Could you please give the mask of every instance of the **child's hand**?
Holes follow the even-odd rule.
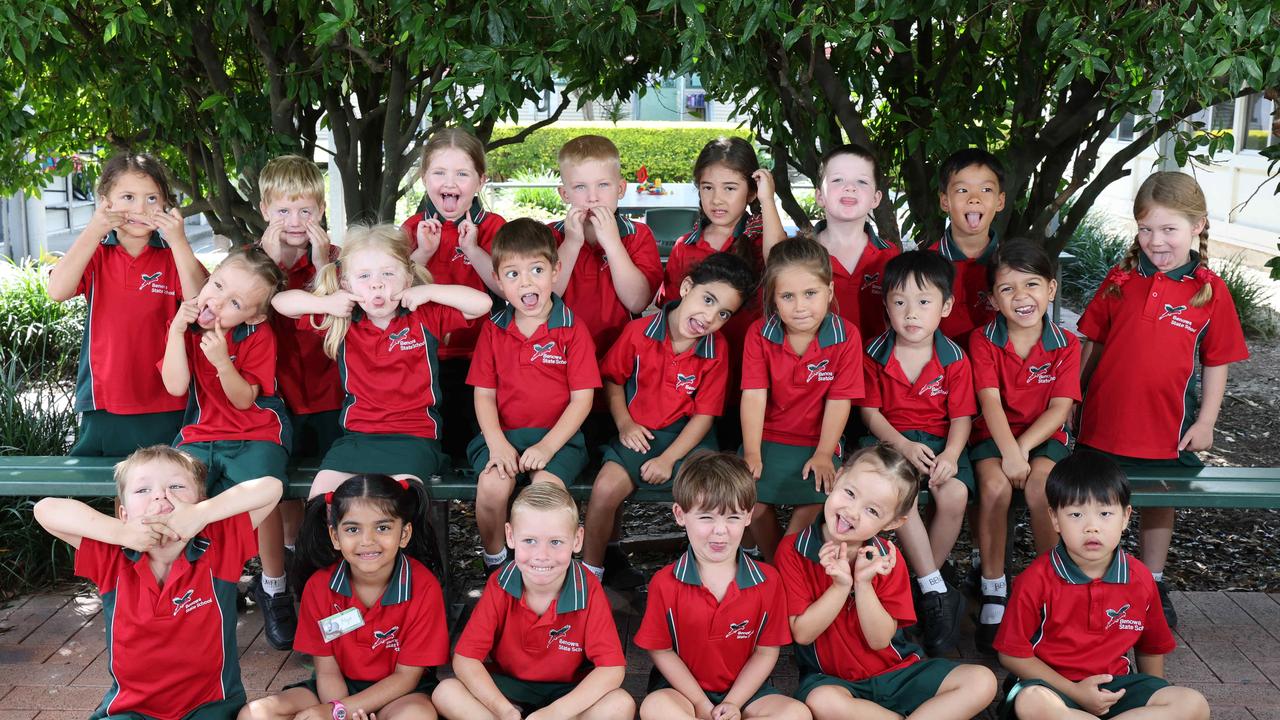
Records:
[[[744,452],[744,460],[748,466],[752,473],[753,479],[759,481],[763,466],[762,459],[759,453],[748,453]]]
[[[521,715],[520,710],[510,703],[508,701],[507,708],[502,712],[497,714],[498,720],[521,720]]]
[[[1011,484],[1016,489],[1024,489],[1030,472],[1030,465],[1026,460],[1020,457],[1001,457],[1001,469]]]
[[[215,325],[213,329],[205,331],[201,340],[200,346],[206,358],[220,371],[225,370],[232,365],[230,358],[224,330],[219,321],[215,321]]]
[[[650,441],[655,437],[650,430],[630,420],[627,424],[619,427],[619,441],[625,447],[635,452],[643,454],[650,450]]]
[[[597,242],[601,247],[609,248],[619,246],[621,242],[617,224],[613,212],[601,206],[596,206],[589,210],[586,218],[594,228]]]
[[[418,225],[416,231],[416,238],[418,253],[414,254],[416,259],[421,259],[423,265],[434,256],[440,245],[442,232],[442,224],[440,220],[432,218],[425,218]]]
[[[1096,716],[1106,714],[1113,705],[1125,694],[1125,690],[1111,691],[1100,689],[1100,685],[1112,681],[1113,677],[1107,674],[1089,676],[1075,683],[1075,692],[1072,697],[1084,710]]]
[[[185,223],[181,213],[176,207],[165,211],[156,210],[151,216],[151,221],[161,233],[165,241],[171,245],[176,243],[185,245],[188,241],[185,232]]]
[[[139,552],[147,552],[165,543],[165,537],[163,531],[151,522],[154,518],[148,517],[132,519],[124,523],[123,530],[119,539],[119,544],[124,547]]]
[[[199,314],[198,305],[198,299],[191,299],[181,303],[170,325],[170,334],[180,335],[186,332],[191,324],[195,322]]]
[[[498,447],[490,447],[490,458],[483,471],[495,470],[503,480],[512,480],[520,473],[520,458],[515,448],[508,442],[504,440]]]
[[[355,708],[351,711],[350,720],[376,720],[376,714],[372,712],[366,713],[362,708]]]
[[[853,586],[853,576],[849,561],[847,544],[843,542],[828,541],[820,548],[819,555],[820,564],[824,569],[828,576],[832,578],[833,584],[847,589]]]
[[[874,544],[868,544],[858,548],[854,563],[853,575],[855,584],[862,586],[870,584],[877,575],[888,575],[896,565],[896,547],[889,544],[889,553],[882,556]]]
[[[328,234],[317,219],[307,221],[305,227],[311,247],[311,257],[313,266],[318,269],[330,263],[330,239]]]
[[[570,206],[566,215],[564,227],[565,237],[565,242],[578,243],[584,242],[585,234],[585,225],[588,221],[587,217],[589,213],[589,209]]]
[[[348,291],[340,289],[330,295],[320,298],[324,304],[324,310],[325,314],[343,318],[350,317],[355,306],[360,299],[358,296]]]
[[[651,484],[660,484],[670,479],[673,474],[673,467],[674,463],[666,459],[662,454],[645,462],[640,469],[641,479],[645,482]]]
[[[716,706],[709,699],[705,699],[704,701],[695,705],[695,717],[699,720],[711,720],[712,714]]]
[[[468,218],[464,218],[458,225],[459,234],[458,241],[459,245],[465,252],[479,249],[478,242],[478,233],[476,225]]]
[[[756,183],[757,187],[757,199],[763,200],[767,198],[771,199],[775,194],[775,183],[771,173],[763,167],[753,172],[751,176]]]
[[[830,491],[835,475],[835,469],[831,456],[818,451],[805,464],[802,469],[802,479],[808,478],[811,472],[814,476],[815,491],[826,493]]]
[[[1213,446],[1214,432],[1213,425],[1196,421],[1181,438],[1178,448],[1180,452],[1184,450],[1195,452],[1206,450]]]
[[[97,206],[89,223],[94,229],[94,235],[106,236],[110,231],[118,228],[126,222],[125,213],[112,210],[111,202],[107,201]]]
[[[934,489],[943,483],[955,477],[958,469],[958,462],[945,452],[935,457],[933,466],[929,474],[929,488]]]
[[[527,448],[521,456],[519,462],[520,470],[526,472],[531,472],[544,469],[554,454],[549,452],[540,442]]]
[[[905,441],[895,448],[901,454],[924,476],[930,476],[935,460],[935,454],[929,447],[921,443],[909,441]]]
[[[196,505],[184,501],[177,498],[170,489],[166,494],[166,499],[173,509],[170,513],[153,517],[155,524],[163,528],[171,539],[185,542],[196,536],[207,524],[199,509]]]
[[[283,230],[283,220],[278,218],[272,220],[264,231],[259,241],[259,245],[264,252],[278,265],[282,262],[282,245],[281,234]]]
[[[726,701],[715,706],[711,712],[711,720],[740,720],[741,716],[741,712],[737,705]]]

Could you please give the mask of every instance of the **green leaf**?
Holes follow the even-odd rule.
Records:
[[[223,104],[228,100],[223,94],[213,94],[200,103],[197,109],[198,111],[203,112],[208,110],[218,105]]]

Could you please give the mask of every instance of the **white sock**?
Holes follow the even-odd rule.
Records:
[[[1005,609],[1005,606],[993,603],[987,603],[982,605],[980,612],[979,619],[979,624],[997,624],[1002,621]]]
[[[1163,578],[1163,571],[1159,572],[1152,572],[1151,574],[1155,582],[1162,582]]]
[[[584,562],[583,565],[596,576],[598,580],[603,581],[604,569],[603,567],[598,567]]]
[[[487,552],[483,552],[484,564],[488,567],[499,565],[506,561],[508,557],[508,550],[504,546],[498,554],[490,554]]]
[[[1006,576],[1003,575],[998,578],[993,579],[981,578],[981,595],[985,596],[1002,597],[1007,597],[1007,583]]]
[[[282,593],[286,590],[286,579],[284,575],[277,577],[270,577],[264,573],[261,577],[261,582],[263,589],[267,595],[272,596]]]
[[[922,592],[931,592],[942,593],[946,592],[946,585],[944,580],[939,571],[935,571],[925,576],[917,578],[918,584]]]

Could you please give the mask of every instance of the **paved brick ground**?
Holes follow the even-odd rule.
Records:
[[[106,666],[101,608],[96,596],[67,591],[26,596],[0,608],[0,720],[82,720],[99,703],[109,682]],[[1173,594],[1180,619],[1178,649],[1168,658],[1167,675],[1172,681],[1200,690],[1210,701],[1216,720],[1280,720],[1280,596],[1257,593],[1198,592]],[[251,700],[310,674],[306,656],[272,650],[262,636],[260,615],[252,607],[240,614],[238,632],[243,680]],[[626,636],[629,669],[626,687],[639,696],[644,690],[650,666],[646,655],[630,642],[643,607],[643,596],[611,594],[620,628]],[[795,670],[785,654],[775,673],[775,683],[786,692],[795,687]],[[970,630],[963,638],[962,656],[978,662]]]

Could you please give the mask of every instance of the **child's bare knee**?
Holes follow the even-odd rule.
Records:
[[[1066,709],[1066,705],[1056,693],[1045,687],[1033,685],[1020,690],[1014,700],[1014,710],[1017,718],[1054,718]]]

